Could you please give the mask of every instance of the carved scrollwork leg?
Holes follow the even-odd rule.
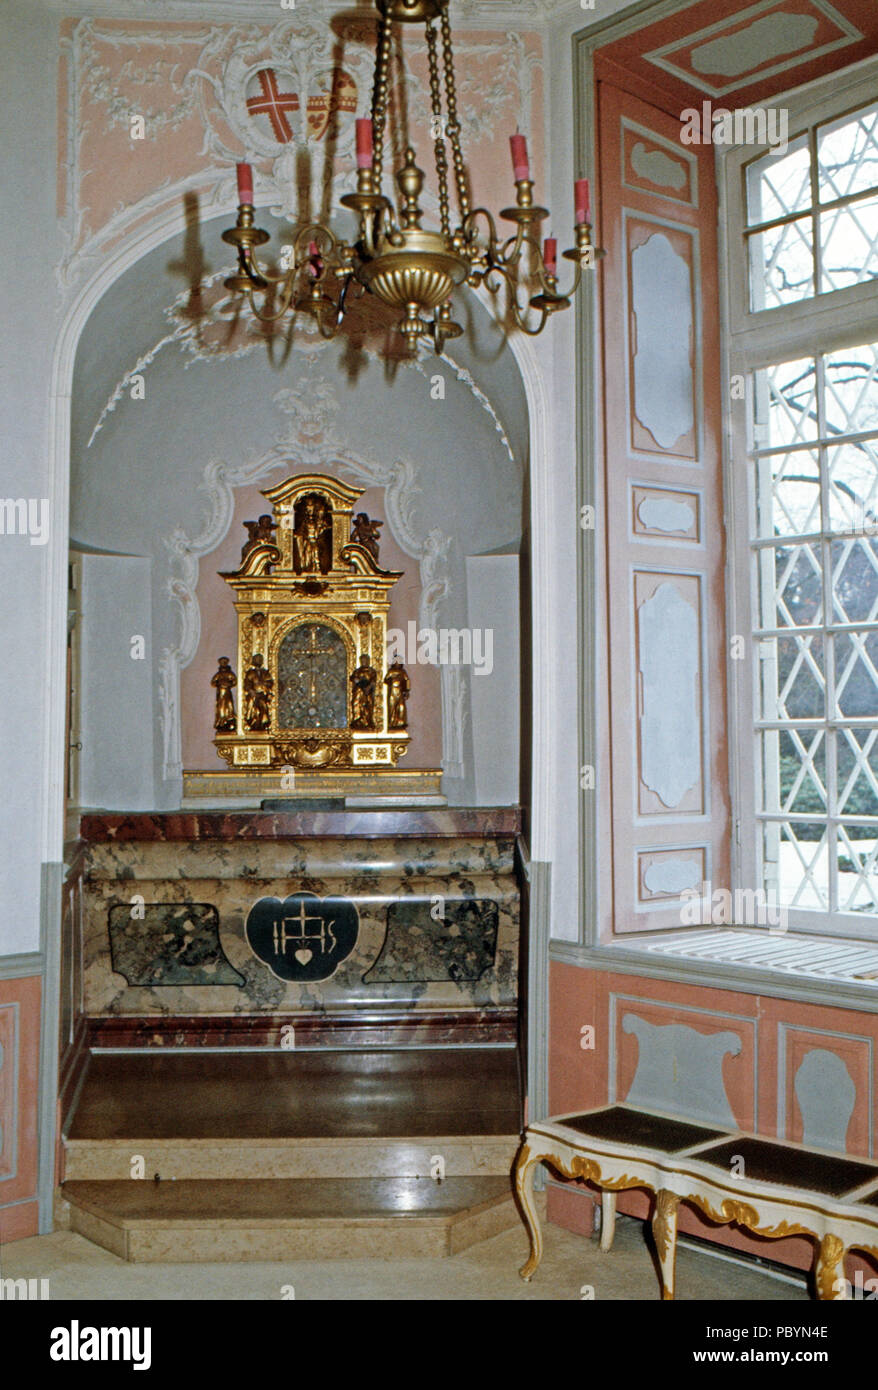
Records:
[[[849,1295],[844,1273],[844,1263],[845,1245],[839,1236],[830,1233],[825,1235],[821,1241],[817,1256],[815,1275],[818,1299],[822,1301],[844,1299]]]
[[[540,1156],[532,1154],[528,1144],[523,1144],[517,1157],[513,1173],[515,1192],[528,1233],[530,1244],[530,1254],[527,1261],[520,1269],[520,1277],[526,1281],[530,1280],[538,1267],[542,1254],[542,1238],[539,1220],[534,1201],[533,1183],[535,1170],[542,1160]]]
[[[604,1189],[601,1193],[601,1224],[600,1249],[605,1252],[611,1249],[614,1237],[616,1212],[616,1192]]]
[[[663,1300],[670,1300],[674,1299],[677,1222],[677,1216],[680,1198],[677,1194],[665,1189],[660,1189],[656,1195],[655,1209],[651,1224],[660,1266]]]

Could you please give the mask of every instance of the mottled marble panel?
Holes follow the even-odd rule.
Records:
[[[364,983],[375,984],[384,982],[435,981],[474,982],[493,966],[497,941],[499,912],[497,903],[489,900],[475,900],[448,904],[438,896],[433,900],[394,903],[387,910],[387,936],[376,964],[363,976]]]
[[[123,976],[130,986],[165,987],[175,985],[244,985],[244,979],[230,964],[223,951],[219,938],[219,919],[216,907],[203,903],[153,903],[148,906],[137,904],[117,905],[109,908],[108,924],[112,970]]]
[[[385,1004],[430,1008],[513,1005],[517,998],[519,897],[512,875],[452,874],[432,877],[364,874],[343,880],[311,876],[301,879],[247,880],[107,881],[88,885],[85,895],[85,998],[87,1015],[128,1014],[181,1015],[323,1009]],[[135,893],[162,903],[211,902],[218,909],[221,947],[232,968],[243,977],[243,985],[130,986],[112,969],[107,934],[107,910],[115,904],[129,908]],[[364,983],[363,978],[376,963],[385,942],[387,907],[406,899],[419,900],[428,908],[437,894],[445,898],[446,910],[467,899],[490,900],[497,904],[498,921],[495,963],[479,979]],[[269,897],[284,899],[297,892],[344,896],[356,906],[360,925],[356,946],[328,980],[308,982],[280,980],[254,953],[246,938],[245,921],[258,899]]]
[[[262,879],[308,877],[316,879],[368,878],[374,881],[386,876],[452,876],[460,874],[512,874],[514,862],[514,842],[510,839],[383,839],[367,841],[334,839],[311,841],[306,839],[230,844],[226,842],[102,844],[91,846],[87,858],[86,880],[236,879]]]
[[[462,837],[516,836],[521,828],[521,813],[518,807],[492,808],[450,808],[430,810],[354,810],[339,812],[270,812],[256,811],[238,812],[96,813],[83,815],[79,832],[89,842],[229,840],[274,840],[327,837],[385,838],[395,836]]]

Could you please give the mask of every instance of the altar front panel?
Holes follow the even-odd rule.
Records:
[[[520,907],[515,865],[516,811],[400,813],[390,823],[422,827],[422,832],[371,836],[314,833],[318,827],[369,822],[367,814],[192,816],[85,817],[83,825],[88,837],[83,884],[84,1013],[89,1020],[321,1014],[470,1012],[508,1017],[517,1005]],[[241,839],[241,825],[262,830],[285,820],[309,824],[312,832]],[[161,839],[167,828],[206,831],[210,838]]]

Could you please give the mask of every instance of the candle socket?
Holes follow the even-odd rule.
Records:
[[[268,233],[254,225],[254,208],[252,204],[239,204],[237,221],[235,226],[222,233],[222,239],[227,242],[236,246],[240,249],[262,245],[268,242],[270,238]]]
[[[576,244],[575,249],[566,250],[563,254],[566,259],[587,266],[593,266],[597,258],[605,256],[605,250],[594,246],[592,240],[592,224],[587,221],[575,224],[575,236]]]
[[[505,219],[524,224],[541,220],[549,216],[549,210],[533,204],[533,181],[529,179],[516,180],[517,202],[515,208],[504,208],[499,215]]]
[[[533,205],[533,181],[527,178],[525,179],[516,180],[517,198],[517,205],[522,208],[531,208]]]
[[[370,214],[389,206],[388,200],[376,191],[377,182],[372,168],[367,166],[358,169],[357,182],[357,192],[344,195],[340,200],[342,205],[359,213],[361,217],[366,217]]]

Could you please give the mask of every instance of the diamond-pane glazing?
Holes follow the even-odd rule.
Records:
[[[818,127],[817,140],[819,198],[822,203],[853,195],[878,186],[878,104]]]
[[[753,162],[747,168],[747,213],[748,225],[760,224],[797,212],[807,211],[811,206],[809,145],[806,135],[791,142],[784,155],[771,154]]]
[[[751,276],[751,308],[754,312],[777,307],[799,301],[814,294],[813,230],[810,215],[794,221],[749,235],[749,245]]]
[[[844,288],[878,276],[878,197],[872,197],[837,207],[820,215],[821,269],[820,293],[825,293]]]

